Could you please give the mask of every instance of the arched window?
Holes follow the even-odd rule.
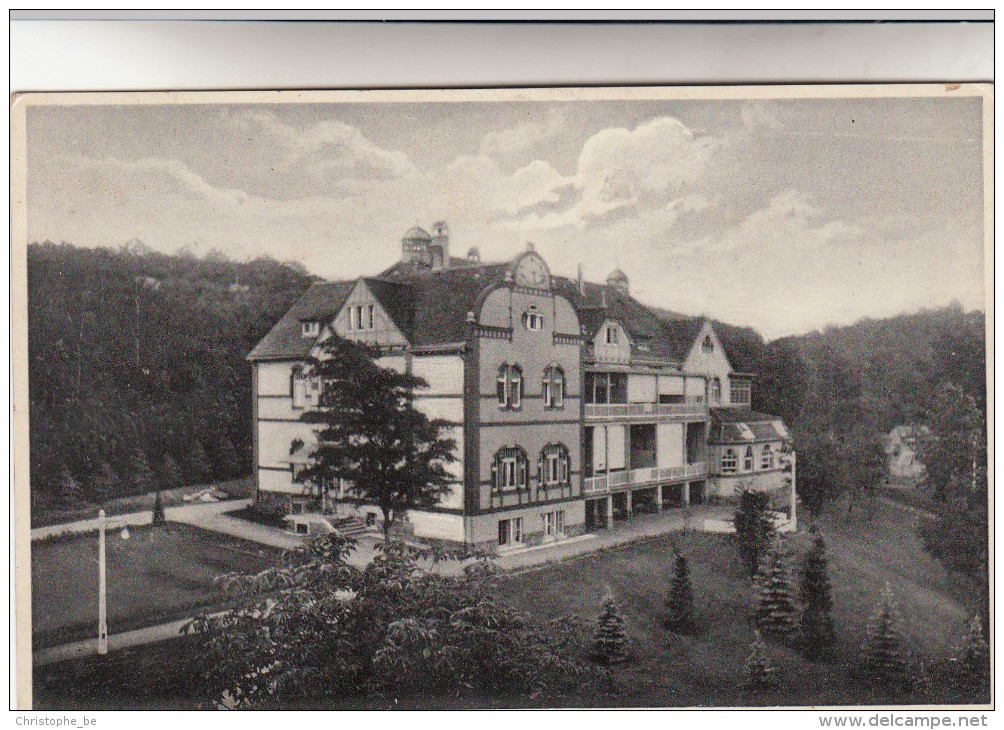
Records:
[[[709,401],[713,404],[721,403],[721,382],[719,378],[716,377],[711,380],[710,388]]]
[[[702,352],[706,353],[710,353],[714,351],[714,346],[710,335],[707,335],[704,339],[702,343]]]
[[[737,468],[737,456],[736,451],[732,448],[726,448],[722,455],[721,468],[722,473],[735,473]]]
[[[762,451],[761,468],[766,470],[774,468],[774,456],[770,444],[764,444]]]
[[[753,471],[754,467],[754,456],[752,447],[747,447],[744,458],[744,471]]]
[[[505,447],[496,452],[491,470],[493,488],[497,491],[516,489],[525,489],[527,485],[527,458],[526,453],[521,447]]]
[[[542,386],[543,402],[545,408],[563,408],[563,402],[565,381],[562,369],[556,366],[548,366],[544,371]]]
[[[499,369],[497,377],[497,396],[499,409],[520,409],[523,392],[522,371],[517,365],[502,364]]]
[[[568,450],[562,443],[547,445],[541,452],[538,459],[538,483],[545,486],[568,485],[570,478],[569,455]]]

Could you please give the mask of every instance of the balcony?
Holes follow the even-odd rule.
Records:
[[[583,490],[585,495],[603,494],[628,488],[653,486],[662,483],[690,479],[703,478],[708,475],[709,467],[708,462],[699,462],[677,467],[655,468],[648,468],[625,470],[583,478]]]
[[[708,415],[707,405],[703,403],[692,402],[666,404],[656,403],[584,404],[585,421],[651,418],[669,417],[706,419]]]

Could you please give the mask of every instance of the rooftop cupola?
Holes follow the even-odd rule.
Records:
[[[606,282],[609,287],[613,288],[628,297],[629,293],[629,280],[626,274],[618,268],[613,271],[608,277]]]
[[[428,232],[418,226],[414,226],[407,231],[402,239],[402,263],[413,263],[428,266],[432,263],[429,248],[432,242],[432,238]]]
[[[433,223],[433,236],[429,247],[431,255],[431,264],[433,269],[448,268],[450,263],[449,244],[449,229],[446,221],[441,220]]]

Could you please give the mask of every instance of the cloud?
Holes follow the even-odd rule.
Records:
[[[285,165],[287,170],[298,169],[319,179],[348,177],[370,179],[388,179],[418,174],[418,170],[408,155],[403,152],[385,149],[373,143],[357,128],[334,119],[322,120],[304,128],[298,128],[283,122],[272,112],[249,112],[234,119],[239,126],[254,128],[267,135],[286,152]]]
[[[685,188],[701,177],[710,156],[720,143],[714,137],[698,137],[679,120],[662,116],[633,129],[609,128],[596,133],[585,142],[578,158],[575,175],[566,182],[574,186],[578,194],[574,201],[562,209],[543,213],[535,212],[513,224],[520,227],[546,229],[610,224],[627,216],[642,216],[645,211],[658,210],[676,202]],[[690,211],[709,205],[708,197],[696,194],[689,199]]]
[[[717,242],[716,247],[727,250],[758,248],[769,250],[792,247],[808,248],[822,246],[834,242],[861,239],[866,233],[860,226],[840,220],[821,221],[825,216],[822,210],[810,204],[808,195],[792,189],[787,189],[771,198],[767,207],[752,211],[738,227],[727,229]]]
[[[567,130],[567,122],[565,112],[559,108],[550,108],[542,121],[530,120],[500,131],[487,133],[481,141],[479,148],[480,154],[508,164],[517,164],[543,151],[544,147],[560,138]]]

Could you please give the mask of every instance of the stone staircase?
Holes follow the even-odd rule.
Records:
[[[343,535],[356,538],[366,533],[368,529],[362,520],[356,517],[351,517],[337,518],[332,517],[327,519],[331,526],[336,530]]]

